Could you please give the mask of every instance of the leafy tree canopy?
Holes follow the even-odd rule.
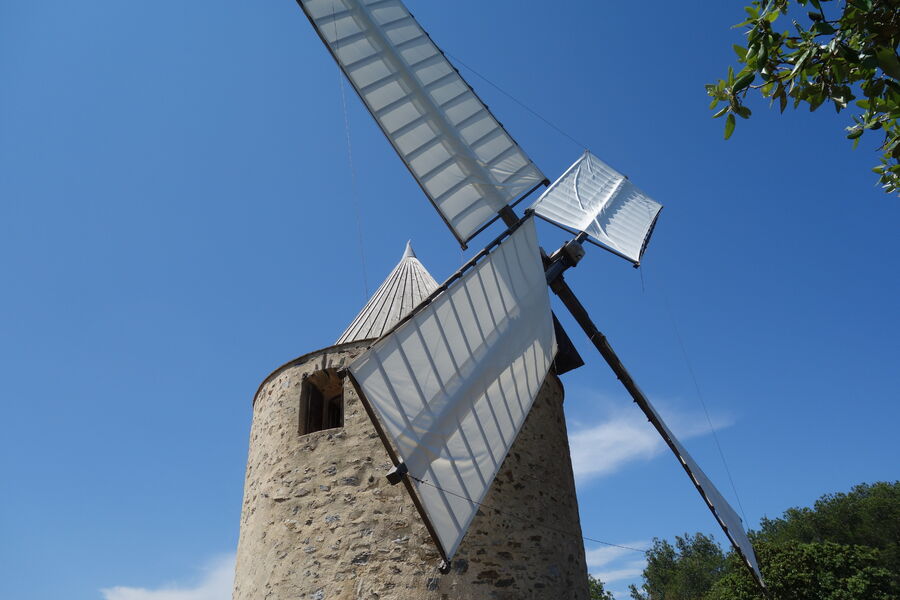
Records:
[[[589,595],[590,600],[615,600],[613,594],[605,589],[603,582],[589,574],[588,575]]]
[[[629,587],[631,597],[635,600],[696,600],[702,597],[725,572],[725,557],[721,548],[711,536],[698,533],[694,535],[676,536],[674,546],[665,540],[654,539],[653,545],[646,553],[647,565],[643,572],[644,582],[639,590],[634,584]]]
[[[832,104],[838,113],[850,107],[853,124],[847,127],[847,136],[856,146],[864,132],[881,130],[884,135],[880,148],[881,164],[873,168],[886,192],[900,192],[900,59],[896,51],[900,42],[900,0],[758,0],[745,7],[748,18],[735,27],[746,27],[746,47],[734,45],[740,67],[737,73],[729,66],[727,78],[705,87],[713,100],[709,108],[717,111],[713,117],[725,117],[725,138],[729,139],[735,128],[735,115],[745,119],[750,117],[751,111],[745,104],[748,94],[758,91],[783,111],[791,103],[795,109],[805,102],[811,112],[826,103]],[[787,20],[789,7],[806,13],[805,18]]]
[[[789,542],[818,543],[828,541],[840,544],[868,546],[879,550],[880,565],[894,574],[895,582],[900,591],[900,481],[891,483],[883,482],[856,485],[850,492],[824,495],[810,508],[792,508],[787,510],[781,518],[772,519],[762,518],[760,531],[754,534],[754,541],[778,544]]]
[[[658,538],[646,553],[647,563],[640,588],[630,586],[630,596],[635,600],[893,600],[900,598],[900,481],[857,485],[848,492],[824,495],[809,508],[790,508],[779,518],[762,520],[760,530],[750,532],[764,578],[769,589],[769,598],[764,596],[740,558],[733,552],[726,557],[711,537],[700,534],[676,536],[675,545]]]
[[[726,574],[714,584],[702,600],[893,600],[897,597],[892,592],[891,573],[880,565],[879,550],[862,546],[843,545],[830,542],[808,544],[793,542],[778,544],[761,542],[756,544],[757,555],[767,583],[769,597],[765,596],[734,554],[729,556],[729,568]]]

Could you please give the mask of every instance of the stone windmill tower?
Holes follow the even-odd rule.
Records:
[[[404,487],[391,485],[384,476],[392,465],[368,415],[342,370],[372,342],[438,287],[408,244],[400,262],[334,345],[308,353],[279,367],[263,381],[255,395],[233,600],[342,599],[509,599],[536,598],[579,600],[588,597],[585,559],[563,410],[563,387],[554,371],[547,376],[532,409],[457,552],[448,573],[438,573],[438,554]]]

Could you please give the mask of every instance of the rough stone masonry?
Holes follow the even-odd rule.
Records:
[[[302,378],[325,369],[342,369],[369,345],[362,340],[309,353],[279,368],[266,379],[255,396],[233,600],[264,600],[551,599],[588,599],[587,574],[564,416],[562,386],[555,374],[549,374],[523,427],[446,574],[438,573],[439,555],[403,485],[390,486],[384,475],[393,466],[351,384],[344,382],[344,426],[301,435],[299,428]]]

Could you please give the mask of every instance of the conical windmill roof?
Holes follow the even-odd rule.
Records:
[[[424,299],[437,289],[438,284],[416,256],[409,241],[400,261],[364,307],[335,343],[340,344],[360,340],[378,338],[396,324]]]

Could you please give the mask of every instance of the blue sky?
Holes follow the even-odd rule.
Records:
[[[349,88],[344,87],[356,185],[350,172],[339,72],[294,2],[172,1],[149,2],[4,0],[0,5],[0,358],[5,418],[0,450],[3,484],[0,496],[0,596],[19,599],[124,600],[223,600],[229,596],[230,560],[236,547],[252,393],[262,378],[285,360],[332,343],[401,255],[407,238],[439,281],[465,257]],[[450,4],[410,0],[409,6],[439,45],[588,146],[666,206],[640,270],[596,249],[567,278],[642,386],[729,499],[735,499],[690,372],[692,367],[750,524],[860,482],[897,478],[900,363],[898,200],[874,187],[872,142],[853,152],[841,133],[846,119],[827,108],[778,116],[761,102],[725,143],[721,121],[711,120],[703,85],[725,72],[741,35],[728,27],[741,18],[741,3],[565,3],[463,0]],[[644,548],[652,538],[717,529],[697,493],[571,320],[563,320],[589,364],[564,378],[584,535],[617,544]],[[463,68],[462,72],[538,165],[554,179],[582,150]],[[642,555],[587,542],[590,569],[620,592],[639,577]],[[566,238],[547,224],[539,225],[544,245],[553,249]]]

